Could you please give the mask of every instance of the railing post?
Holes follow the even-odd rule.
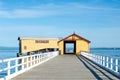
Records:
[[[41,55],[41,59],[43,62],[43,54],[45,53],[42,53]]]
[[[108,69],[108,63],[109,57],[107,57],[106,62],[106,66]]]
[[[43,56],[43,60],[45,60],[45,54],[44,52],[42,58]]]
[[[10,76],[10,59],[8,62],[8,71],[7,74],[8,72],[7,76]]]
[[[26,60],[26,68],[28,68],[29,64],[28,66],[29,62],[28,64],[29,60],[28,62],[29,57],[27,57]]]
[[[40,54],[38,54],[38,63],[40,63]]]
[[[35,65],[35,60],[36,62],[35,58],[35,54],[33,57],[33,65]]]
[[[24,58],[22,58],[22,71],[24,68]]]
[[[103,56],[103,66],[105,66],[105,56]]]
[[[110,69],[113,70],[113,58],[111,58],[110,63],[111,66]]]
[[[18,59],[15,60],[15,67],[16,65],[15,70],[16,74],[18,71]]]
[[[118,72],[118,59],[116,59],[116,70],[114,71]]]
[[[100,63],[102,66],[102,60],[103,62],[102,57],[101,55]]]
[[[42,56],[40,52],[40,62],[42,61],[42,57],[41,56]]]
[[[100,64],[101,59],[99,55],[98,56],[98,64]]]
[[[32,61],[32,54],[30,57],[30,65],[31,67],[33,62]]]
[[[37,53],[37,65],[39,62],[39,55]]]

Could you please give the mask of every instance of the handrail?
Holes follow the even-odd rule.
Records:
[[[81,52],[81,55],[88,59],[92,61],[98,65],[102,67],[115,75],[119,77],[120,77],[120,58],[113,57],[109,56],[111,57],[107,56],[99,55],[83,52]]]
[[[7,59],[1,60],[0,59],[0,64],[5,63],[7,63],[7,66],[1,69],[0,68],[0,73],[4,72],[2,71],[7,71],[7,75],[1,78],[0,79],[1,80],[8,80],[26,71],[36,66],[38,66],[38,65],[43,63],[54,57],[58,55],[58,51],[54,51],[54,52],[41,53],[33,55],[25,56],[14,58]],[[12,73],[12,69],[14,69],[14,70]],[[14,62],[14,64],[11,63]]]

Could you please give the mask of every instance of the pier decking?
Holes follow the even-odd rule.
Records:
[[[103,69],[90,62],[90,61],[81,56],[77,57],[76,55],[68,55],[60,56],[60,55],[56,57],[36,67],[28,71],[23,73],[24,74],[19,75],[12,79],[10,80],[119,80],[118,78],[109,73]]]

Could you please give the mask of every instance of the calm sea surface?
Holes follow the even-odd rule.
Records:
[[[115,49],[113,48],[92,48],[90,51],[91,53],[96,54],[104,55],[111,56],[120,57],[120,48]],[[16,55],[19,51],[19,49],[17,48],[0,48],[0,60],[3,59],[12,58],[16,57]]]
[[[90,51],[91,53],[96,54],[109,56],[120,57],[120,48],[92,48]]]
[[[18,48],[7,48],[3,47],[5,48],[0,48],[0,60],[3,59],[12,58],[16,57],[16,55],[18,52]]]

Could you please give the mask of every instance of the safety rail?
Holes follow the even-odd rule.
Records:
[[[0,73],[4,72],[5,71],[6,71],[6,75],[4,77],[0,77],[0,80],[8,80],[26,71],[36,66],[38,66],[38,65],[43,63],[54,57],[58,55],[60,53],[58,51],[54,51],[54,52],[38,53],[38,54],[26,56],[14,58],[8,59],[0,60],[0,64],[5,63],[6,65],[6,67],[2,67],[4,68],[0,69]]]
[[[120,58],[110,56],[106,56],[94,54],[83,52],[81,52],[81,55],[90,60],[99,66],[103,68],[116,76],[120,78]]]

